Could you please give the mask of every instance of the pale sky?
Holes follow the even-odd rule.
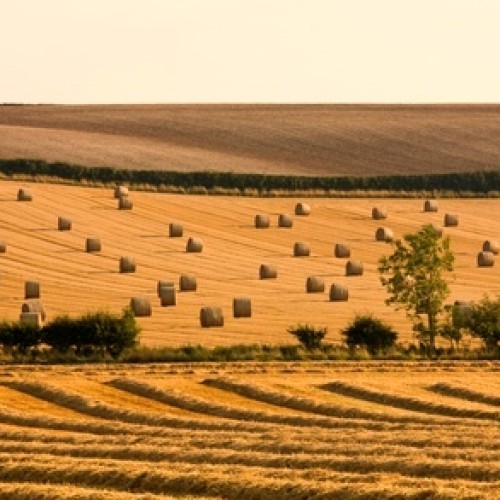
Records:
[[[0,0],[0,102],[63,103],[292,102],[306,103],[383,102],[500,102],[500,0]]]

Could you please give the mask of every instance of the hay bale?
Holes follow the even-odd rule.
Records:
[[[438,204],[436,200],[426,200],[424,203],[424,212],[437,212],[438,210]]]
[[[40,298],[41,292],[40,282],[38,281],[26,281],[25,284],[25,299],[38,298]]]
[[[483,251],[493,253],[494,255],[498,255],[500,251],[500,246],[497,240],[485,240],[483,244]]]
[[[114,191],[114,198],[117,199],[122,198],[120,197],[128,196],[129,194],[129,192],[128,187],[121,185],[116,185]]]
[[[321,277],[315,276],[309,276],[306,281],[306,292],[309,293],[323,293],[325,289],[325,286],[324,281]]]
[[[300,202],[296,204],[295,209],[295,215],[302,216],[306,216],[310,215],[311,209],[309,205],[309,204],[301,202]]]
[[[186,245],[186,252],[191,253],[198,253],[202,252],[203,248],[203,242],[202,240],[198,238],[190,237]]]
[[[286,214],[280,214],[278,217],[278,227],[285,228],[289,228],[293,227],[293,221],[292,217]]]
[[[6,242],[2,240],[0,240],[0,253],[5,253],[6,251]]]
[[[189,275],[181,275],[179,279],[179,289],[182,291],[196,291],[197,289],[197,282],[196,277]]]
[[[362,261],[352,260],[351,260],[346,263],[346,276],[351,276],[362,275],[364,270]]]
[[[233,317],[235,318],[248,317],[252,317],[251,303],[251,299],[246,297],[237,297],[233,299]]]
[[[70,219],[62,217],[58,217],[58,230],[61,231],[67,231],[71,230],[72,226],[72,222]]]
[[[337,283],[333,283],[330,288],[330,290],[329,297],[330,301],[348,301],[348,288],[343,285]]]
[[[375,237],[376,241],[378,241],[389,242],[393,240],[393,231],[390,229],[386,227],[380,227],[376,229]]]
[[[118,201],[118,209],[121,210],[132,210],[133,206],[133,202],[131,200],[128,196],[120,196],[119,200]]]
[[[40,314],[41,320],[44,321],[46,320],[46,311],[41,301],[37,300],[31,300],[31,301],[23,303],[21,309],[21,313],[36,313]]]
[[[200,322],[201,326],[205,328],[214,327],[222,327],[224,324],[224,320],[222,311],[220,307],[202,307],[200,311]]]
[[[276,266],[272,265],[262,264],[260,267],[259,271],[259,275],[260,279],[276,279],[277,277],[277,270]]]
[[[100,252],[101,250],[101,240],[98,238],[91,237],[86,239],[86,243],[85,247],[87,253]]]
[[[477,258],[477,263],[478,267],[493,267],[494,265],[494,254],[491,252],[487,252],[483,251],[478,253]]]
[[[135,273],[136,271],[136,263],[134,257],[125,256],[120,258],[119,268],[119,272],[122,273]]]
[[[20,188],[18,191],[17,196],[17,200],[20,201],[32,201],[33,197],[32,198],[32,194],[29,189],[25,188]]]
[[[157,284],[157,293],[158,297],[161,297],[161,290],[165,288],[175,288],[175,285],[173,281],[171,281],[159,280]]]
[[[378,207],[374,207],[372,210],[372,219],[377,220],[387,219],[387,211],[384,210]]]
[[[257,214],[259,215],[255,215],[254,222],[255,227],[258,228],[269,228],[270,224],[270,219],[268,215],[262,214]]]
[[[346,243],[336,243],[334,249],[334,254],[336,258],[346,258],[350,257],[351,249],[350,251],[350,246]]]
[[[472,305],[470,301],[456,300],[454,303],[454,308],[458,309],[459,313],[459,318],[456,318],[461,320],[461,322],[469,320],[471,318],[472,310]],[[453,318],[453,323],[455,324],[456,323],[455,318],[455,314]]]
[[[148,298],[142,297],[133,297],[130,302],[130,306],[136,317],[147,317],[152,315],[152,309],[151,304]]]
[[[310,255],[310,248],[308,244],[304,242],[296,242],[294,245],[293,251],[293,255],[296,257],[305,257]]]
[[[175,222],[173,222],[169,224],[169,237],[182,237],[183,235],[183,228],[182,224]]]
[[[19,319],[20,323],[27,325],[31,325],[40,328],[43,326],[43,322],[40,313],[36,312],[26,312],[20,314]]]
[[[174,287],[164,287],[160,289],[160,293],[161,305],[162,307],[171,306],[175,306],[176,304],[176,291]]]
[[[444,217],[444,226],[447,227],[454,227],[458,226],[458,216],[455,214],[446,213]]]

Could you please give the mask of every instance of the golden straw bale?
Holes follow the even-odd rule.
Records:
[[[169,237],[182,237],[183,235],[183,225],[177,222],[173,222],[169,224]]]
[[[36,312],[22,312],[19,317],[19,319],[20,323],[25,324],[31,325],[40,328],[43,326],[43,322],[40,313]]]
[[[152,315],[152,309],[151,304],[148,298],[144,297],[133,297],[130,302],[130,306],[135,316],[140,317],[147,317]]]
[[[424,211],[427,212],[437,212],[438,210],[438,204],[436,200],[426,200],[424,203]]]
[[[63,217],[58,217],[58,230],[61,231],[67,231],[71,230],[72,226],[72,222],[70,219]]]
[[[458,226],[458,215],[454,214],[446,213],[444,219],[444,226],[447,227],[454,227]]]
[[[330,288],[330,290],[329,297],[330,301],[348,301],[348,291],[347,287],[341,284],[335,283],[333,283]]]
[[[305,257],[310,255],[310,248],[308,244],[304,242],[296,242],[294,245],[293,251],[293,255],[296,257]]]
[[[161,290],[165,288],[175,288],[175,285],[174,281],[159,280],[157,284],[157,293],[158,297],[161,297]]]
[[[310,205],[306,203],[302,202],[300,202],[296,204],[295,209],[295,215],[302,216],[306,216],[310,215],[311,209]]]
[[[286,214],[280,214],[278,217],[278,227],[283,228],[289,228],[293,227],[293,221],[292,217]]]
[[[117,185],[119,186],[115,186],[114,193],[114,198],[117,199],[118,199],[122,197],[127,196],[129,195],[129,191],[128,187],[121,185]]]
[[[131,199],[127,196],[121,196],[118,200],[118,209],[121,210],[132,210],[133,206],[133,203]]]
[[[233,299],[233,317],[235,318],[248,317],[252,317],[251,299],[246,297],[237,297]]]
[[[260,279],[276,279],[277,277],[277,270],[276,266],[272,265],[262,264],[260,267],[259,271],[259,275]]]
[[[495,262],[494,255],[492,252],[487,252],[483,251],[478,253],[477,258],[477,263],[478,267],[493,267]]]
[[[350,257],[351,250],[349,244],[345,243],[336,243],[334,249],[334,254],[336,258],[346,258]]]
[[[31,201],[34,199],[30,190],[26,188],[20,188],[18,191],[17,196],[17,200],[20,201]]]
[[[25,284],[25,299],[38,298],[40,298],[41,294],[41,289],[40,282],[38,281],[26,281]]]
[[[306,292],[309,293],[323,293],[325,289],[324,279],[318,276],[309,276],[306,281]]]
[[[387,211],[382,209],[378,207],[374,207],[372,210],[372,219],[377,220],[387,219]]]
[[[483,244],[483,251],[493,253],[494,255],[498,255],[500,251],[500,246],[497,240],[485,240]]]
[[[256,228],[269,228],[270,224],[270,219],[268,215],[264,214],[257,214],[259,215],[255,215],[254,222],[254,224]]]
[[[21,313],[36,313],[40,314],[41,320],[44,321],[46,320],[46,311],[41,301],[37,300],[31,300],[23,303],[21,309]]]
[[[6,253],[7,245],[6,247],[6,242],[2,240],[0,240],[0,253]]]
[[[353,260],[349,260],[346,264],[346,276],[351,276],[362,275],[364,270],[362,261]]]
[[[197,289],[197,282],[196,277],[189,275],[181,275],[179,279],[179,287],[181,291],[196,291]]]
[[[187,242],[186,247],[186,252],[191,253],[198,253],[202,252],[203,248],[203,242],[202,240],[198,238],[190,237]]]
[[[87,253],[100,252],[101,250],[101,240],[98,238],[91,237],[86,239],[86,251]]]
[[[375,237],[376,241],[378,241],[389,242],[393,240],[393,232],[390,228],[384,227],[380,227],[376,229]]]
[[[202,307],[200,311],[200,322],[201,326],[205,328],[214,327],[222,327],[224,324],[224,319],[221,307]]]
[[[175,306],[176,304],[176,291],[174,287],[164,287],[160,289],[160,292],[161,306],[165,307],[166,306]]]
[[[120,273],[135,273],[136,271],[136,263],[134,258],[129,256],[120,257],[119,268]]]

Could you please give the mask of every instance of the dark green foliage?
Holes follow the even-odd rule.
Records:
[[[36,325],[30,323],[16,322],[2,322],[0,325],[0,343],[5,349],[23,354],[27,354],[32,348],[38,346],[41,341],[41,329]]]
[[[343,330],[341,332],[345,339],[346,344],[352,349],[359,347],[365,347],[369,353],[373,355],[386,350],[394,346],[397,339],[397,333],[387,324],[371,315],[357,315],[352,323]]]
[[[485,346],[488,350],[495,351],[500,350],[500,296],[493,300],[489,296],[485,295],[480,302],[471,305],[471,309],[470,318],[466,321],[466,325],[473,335],[479,337],[483,341]]]
[[[312,350],[320,348],[321,343],[327,332],[327,327],[320,328],[316,328],[312,325],[306,324],[298,324],[297,326],[288,328],[288,332],[297,338],[304,348],[308,350]]]
[[[53,348],[65,354],[75,343],[75,335],[74,330],[75,324],[75,320],[70,318],[68,315],[63,315],[55,318],[49,323],[44,326],[43,331],[43,342]]]

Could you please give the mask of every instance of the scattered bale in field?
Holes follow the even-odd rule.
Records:
[[[259,271],[259,275],[260,279],[276,279],[277,277],[277,270],[276,266],[272,265],[262,264],[260,267]]]
[[[293,221],[292,217],[286,214],[280,214],[278,218],[278,227],[285,228],[291,228],[293,225]]]
[[[117,185],[119,186],[115,186],[114,193],[114,198],[117,199],[122,198],[120,197],[128,196],[129,194],[129,192],[128,187],[121,185]]]
[[[86,239],[86,244],[85,248],[87,253],[100,252],[101,250],[101,241],[99,238],[95,238],[91,237]]]
[[[483,244],[483,251],[493,253],[494,255],[498,255],[500,251],[500,246],[497,240],[485,240]]]
[[[296,242],[294,245],[293,251],[293,255],[296,257],[305,257],[310,255],[310,248],[308,244],[304,242]]]
[[[214,327],[222,327],[224,324],[224,320],[222,310],[220,307],[203,307],[200,311],[200,322],[201,326],[205,328]]]
[[[22,312],[19,317],[19,319],[20,323],[30,325],[36,326],[36,327],[40,328],[43,326],[43,322],[40,313],[36,312]]]
[[[426,200],[424,203],[424,211],[427,212],[437,212],[438,210],[438,204],[436,200]]]
[[[174,287],[164,287],[160,289],[160,292],[161,306],[165,307],[166,306],[175,306],[176,304],[176,291]]]
[[[387,217],[387,211],[377,207],[374,207],[372,210],[372,219],[376,220],[380,220],[388,218]]]
[[[346,263],[346,276],[349,276],[362,275],[364,270],[363,268],[363,264],[361,261],[351,260]]]
[[[315,276],[309,276],[306,281],[306,292],[309,293],[323,293],[325,289],[325,286],[324,281],[321,277]]]
[[[133,206],[133,202],[131,200],[128,196],[121,196],[118,201],[118,209],[121,210],[132,210]]]
[[[58,230],[61,231],[67,231],[71,230],[72,226],[72,222],[70,219],[62,217],[58,217]]]
[[[301,202],[300,202],[296,204],[295,209],[295,215],[302,216],[306,216],[310,215],[311,209],[309,205],[309,204]]]
[[[252,313],[251,308],[251,299],[246,297],[237,297],[233,299],[233,318],[247,317],[251,317]]]
[[[175,288],[175,283],[172,281],[159,280],[157,286],[157,293],[158,297],[161,297],[161,290],[165,288]]]
[[[152,315],[152,309],[151,304],[148,298],[142,297],[133,297],[130,302],[130,306],[136,317],[146,317]]]
[[[20,201],[32,201],[33,197],[32,198],[32,193],[26,188],[20,188],[18,191],[17,196],[17,200]]]
[[[41,320],[44,321],[46,320],[46,311],[41,301],[37,300],[31,300],[28,302],[23,303],[21,309],[21,313],[36,313],[40,314]]]
[[[135,273],[136,271],[136,263],[134,257],[125,256],[120,258],[120,262],[119,267],[120,273]]]
[[[442,228],[437,226],[433,224],[431,226],[435,233],[438,237],[442,237],[443,233],[443,229]]]
[[[26,281],[25,284],[25,299],[38,298],[40,298],[41,293],[41,289],[40,284],[38,281]]]
[[[256,228],[269,228],[270,224],[270,219],[268,215],[263,214],[260,214],[256,215],[254,220],[254,224]]]
[[[348,288],[343,285],[337,283],[333,283],[330,288],[330,290],[329,297],[330,301],[347,301],[348,299]]]
[[[350,251],[350,246],[346,243],[336,243],[334,249],[334,254],[336,258],[346,258],[350,257],[351,249]]]
[[[458,226],[458,216],[455,214],[446,213],[444,219],[444,226],[447,227],[453,227]]]
[[[2,240],[0,240],[0,241],[0,253],[6,253],[6,247],[7,249],[6,242]]]
[[[494,254],[491,252],[487,252],[483,251],[478,253],[477,258],[477,263],[478,267],[490,267],[494,266]]]
[[[386,227],[380,227],[376,229],[375,237],[376,241],[378,241],[389,242],[393,240],[393,231],[390,229]]]
[[[190,237],[186,245],[186,252],[191,253],[198,253],[202,252],[203,248],[203,242],[201,239],[197,238]]]
[[[169,237],[182,237],[183,235],[183,228],[182,224],[175,222],[173,222],[169,224]]]
[[[181,275],[179,279],[179,287],[181,291],[196,291],[197,289],[197,282],[196,277],[189,275]]]

